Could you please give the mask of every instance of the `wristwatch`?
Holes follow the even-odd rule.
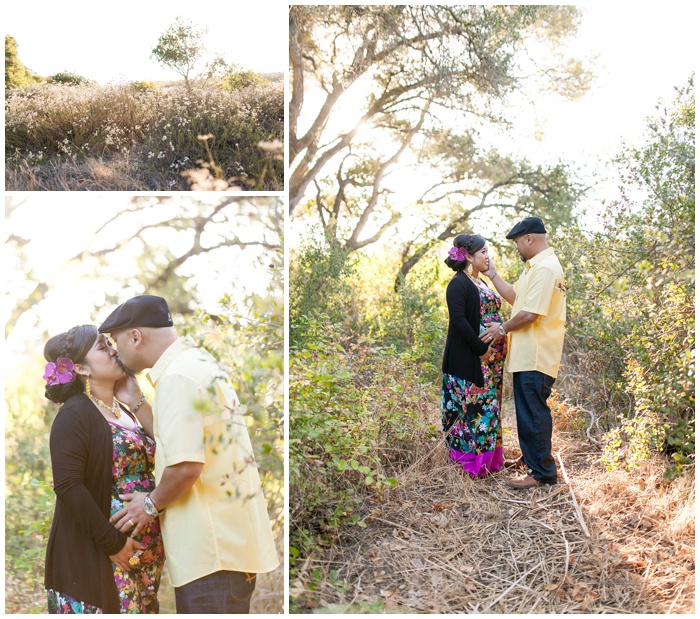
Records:
[[[148,515],[152,517],[156,517],[160,513],[150,497],[150,492],[144,499],[143,506],[144,510]]]
[[[506,332],[504,328],[503,324],[499,324],[498,329],[498,331],[499,335],[504,336],[506,336]]]

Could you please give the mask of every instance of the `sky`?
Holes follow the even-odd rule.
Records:
[[[544,99],[537,104],[541,109],[538,116],[545,134],[534,153],[552,158],[560,153],[576,160],[591,155],[610,157],[618,152],[622,140],[641,145],[645,126],[644,118],[654,114],[657,101],[663,97],[669,104],[674,94],[674,87],[685,84],[697,65],[697,18],[700,14],[697,8],[689,8],[690,4],[668,3],[649,6],[654,8],[633,9],[620,3],[611,2],[583,7],[584,18],[578,34],[569,44],[571,55],[597,55],[594,66],[595,79],[589,92],[577,101],[557,101]]]
[[[641,146],[644,142],[645,118],[654,115],[657,102],[662,98],[669,105],[674,98],[674,87],[685,84],[698,63],[697,42],[698,4],[671,2],[633,7],[626,3],[612,2],[598,2],[582,6],[583,19],[576,36],[569,41],[564,52],[567,57],[595,58],[593,66],[595,78],[589,91],[577,101],[564,100],[555,96],[535,95],[532,101],[521,97],[510,112],[517,122],[514,130],[488,136],[487,146],[493,145],[513,154],[525,155],[533,163],[554,163],[563,159],[587,175],[594,171],[599,172],[598,185],[590,191],[581,204],[589,229],[595,228],[594,213],[601,209],[601,200],[615,198],[617,189],[615,172],[607,163],[620,152],[623,144]],[[396,204],[407,204],[421,193],[420,188],[431,184],[424,182],[429,170],[407,169],[405,173],[395,173],[394,188]],[[358,116],[352,113],[367,99],[364,93],[350,89],[339,102],[346,107],[339,116],[347,128],[353,126]],[[301,225],[292,231],[301,232]],[[300,122],[300,132],[306,126]],[[367,229],[367,237],[374,232]]]
[[[560,160],[571,163],[585,181],[591,178],[594,171],[596,184],[581,201],[582,227],[591,231],[599,227],[595,216],[602,208],[602,200],[609,202],[619,195],[617,170],[608,163],[621,152],[623,145],[642,146],[645,142],[646,118],[657,114],[656,105],[662,99],[669,107],[674,98],[676,87],[684,85],[698,65],[697,40],[697,20],[700,10],[676,2],[636,10],[616,1],[583,6],[583,19],[577,35],[569,43],[566,49],[567,56],[593,58],[594,79],[588,92],[579,99],[572,101],[554,97],[538,97],[533,104],[524,104],[519,111],[520,132],[515,151],[527,156],[532,162],[554,163]],[[510,135],[504,135],[505,141],[513,143]]]
[[[46,76],[68,71],[96,81],[101,84],[128,81],[164,81],[181,79],[174,71],[162,67],[150,59],[150,53],[159,38],[178,16],[188,19],[199,27],[208,27],[208,43],[212,51],[221,53],[229,61],[258,72],[283,72],[287,64],[287,43],[288,21],[286,6],[278,2],[261,1],[249,2],[206,3],[178,0],[163,1],[125,0],[113,3],[98,3],[81,0],[39,0],[32,2],[18,2],[4,3],[2,14],[5,34],[16,38],[20,61],[35,73]],[[266,10],[273,5],[276,10]]]

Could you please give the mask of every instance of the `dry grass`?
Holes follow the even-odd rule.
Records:
[[[5,614],[11,614],[30,613],[34,614],[43,613],[47,613],[47,605],[46,594],[44,590],[37,591],[28,589],[25,584],[18,581],[11,575],[6,575],[4,593],[5,591]]]
[[[581,433],[556,428],[553,448],[560,453],[571,487],[565,483],[560,469],[560,484],[516,491],[505,484],[510,472],[500,472],[486,479],[473,480],[447,461],[441,443],[418,450],[413,463],[399,477],[399,487],[379,500],[365,504],[365,528],[352,527],[321,554],[301,564],[289,591],[300,611],[451,613],[694,613],[694,474],[667,485],[661,481],[665,464],[659,457],[633,473],[603,471],[594,448],[580,439]],[[514,454],[517,445],[512,409],[505,416],[505,449]]]
[[[107,86],[89,85],[77,86],[43,85],[8,91],[6,99],[5,153],[5,187],[13,191],[126,191],[162,191],[202,189],[201,183],[196,186],[183,174],[211,170],[218,181],[232,190],[281,190],[285,187],[283,166],[278,147],[272,151],[264,145],[282,144],[284,139],[283,84],[263,84],[233,91],[214,85],[199,85],[190,90],[182,86],[140,89],[126,83]]]
[[[278,567],[275,571],[259,575],[251,603],[251,614],[283,614],[284,583],[282,567]],[[25,586],[9,576],[5,583],[5,614],[23,613],[44,614],[48,613],[45,591],[28,591]],[[160,614],[172,614],[176,612],[174,591],[169,582],[166,563],[159,592]]]
[[[133,167],[126,156],[115,155],[109,159],[89,157],[79,162],[61,160],[34,166],[22,162],[14,167],[6,167],[6,187],[16,191],[145,191],[153,188],[135,178]]]
[[[258,575],[256,587],[251,604],[251,608],[250,612],[253,614],[282,614],[284,611],[283,605],[284,597],[284,584],[283,567],[279,566],[274,572]]]

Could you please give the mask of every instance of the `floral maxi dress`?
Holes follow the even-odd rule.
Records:
[[[158,517],[133,538],[146,547],[135,555],[139,559],[133,561],[131,571],[127,573],[117,566],[112,565],[122,613],[143,613],[156,614],[160,611],[157,595],[165,557],[159,522]],[[132,430],[110,422],[113,439],[113,486],[110,513],[114,514],[122,509],[124,504],[118,495],[138,492],[151,492],[155,487],[154,475],[155,442],[139,428]],[[101,609],[73,598],[65,593],[48,590],[49,614],[102,614]]]
[[[481,361],[484,378],[483,388],[456,376],[443,373],[442,402],[442,422],[450,458],[459,463],[467,473],[475,477],[500,470],[503,464],[501,417],[503,370],[506,353],[506,338],[501,338],[493,345],[494,359],[488,362]],[[501,304],[500,297],[489,289],[479,286],[480,304],[480,331],[483,332],[492,322],[502,322],[499,313]]]

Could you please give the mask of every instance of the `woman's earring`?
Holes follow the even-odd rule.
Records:
[[[85,392],[88,397],[91,397],[91,394],[89,380],[89,374],[86,378],[85,387]]]

